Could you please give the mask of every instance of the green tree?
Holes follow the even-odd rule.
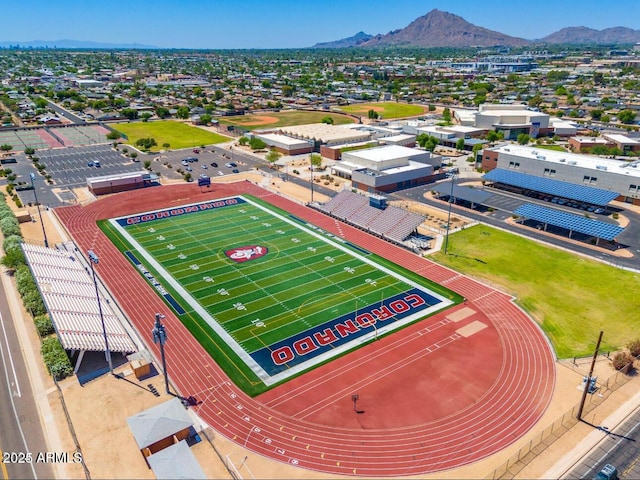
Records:
[[[242,146],[246,146],[249,142],[249,141],[248,137],[244,136],[243,136],[239,138],[238,143]]]
[[[520,133],[517,137],[517,142],[521,145],[525,145],[529,143],[530,141],[530,137],[528,134],[524,133]]]
[[[459,152],[460,151],[464,150],[465,140],[464,138],[459,138],[456,143],[456,148]]]
[[[322,163],[322,156],[316,153],[312,153],[310,156],[310,162],[312,167],[317,168],[321,167]]]
[[[106,136],[107,139],[110,140],[116,140],[120,138],[122,136],[116,131],[110,131]]]
[[[206,125],[210,124],[212,120],[212,116],[209,114],[204,114],[200,116],[200,119],[203,124]]]
[[[617,117],[620,122],[624,124],[631,124],[635,120],[636,116],[635,112],[629,109],[622,111],[618,113]]]
[[[371,109],[368,112],[368,118],[371,119],[375,119],[379,118],[379,115],[375,110]]]
[[[449,108],[447,107],[448,108],[444,108],[442,115],[444,121],[448,123],[452,122],[451,121],[451,113]]]
[[[158,117],[163,119],[164,118],[168,117],[170,114],[169,110],[167,108],[159,106],[160,107],[156,107],[155,112]]]
[[[189,116],[189,108],[186,106],[181,106],[177,108],[176,117],[182,119],[187,119]]]
[[[281,153],[274,149],[272,149],[266,154],[265,159],[271,163],[275,163],[282,155]]]
[[[138,110],[128,108],[122,110],[121,113],[124,117],[130,120],[134,120],[138,118]]]
[[[140,115],[142,116],[140,116],[143,122],[147,122],[152,116],[153,115],[149,112],[145,112]]]
[[[600,119],[603,123],[607,123],[609,122],[611,118],[609,114],[603,114]]]
[[[416,140],[419,145],[429,151],[433,151],[440,141],[435,137],[422,133],[417,136]]]
[[[334,121],[332,117],[329,116],[322,118],[321,123],[323,123],[333,125],[334,123]]]
[[[590,112],[590,114],[592,119],[597,121],[601,119],[601,117],[604,113],[604,110],[600,109],[595,109]]]
[[[30,147],[26,147],[24,150],[24,153],[27,155],[34,155],[36,151],[34,148]]]
[[[436,110],[436,106],[432,104],[429,104],[428,107],[428,111],[431,112],[435,111]]]
[[[504,138],[504,134],[503,132],[499,132],[495,130],[492,130],[487,133],[487,137],[486,137],[489,142],[495,142],[500,140]]]
[[[155,139],[151,137],[146,137],[148,138],[142,138],[138,139],[135,143],[135,145],[141,147],[146,150],[148,150],[157,145],[157,143]]]
[[[266,143],[262,140],[256,137],[252,137],[249,141],[249,143],[250,147],[254,150],[261,150],[266,148],[267,147]]]
[[[3,144],[1,145],[0,146],[0,150],[3,151],[8,152],[12,150],[13,148],[14,147],[10,144]]]
[[[214,100],[217,101],[222,100],[220,99],[224,98],[224,94],[221,90],[217,89],[214,93]]]

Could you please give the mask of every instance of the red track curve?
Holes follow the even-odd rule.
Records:
[[[212,191],[203,193],[196,186],[187,184],[138,190],[108,197],[85,206],[60,207],[54,211],[82,251],[93,249],[104,261],[95,267],[142,338],[148,342],[155,312],[166,313],[165,323],[172,339],[166,346],[171,381],[183,395],[193,395],[203,402],[195,408],[205,422],[229,439],[261,455],[299,467],[333,474],[395,477],[430,473],[466,465],[497,452],[525,434],[540,418],[549,404],[555,383],[554,359],[550,346],[537,325],[504,294],[308,208],[246,182],[213,186]],[[255,195],[336,235],[341,236],[461,294],[468,302],[404,329],[301,376],[256,398],[250,398],[233,384],[137,272],[96,226],[96,220],[245,193]],[[467,307],[477,312],[471,319],[484,323],[487,328],[467,338],[456,333],[463,323],[452,322],[446,315]],[[354,414],[350,394],[358,392],[365,414]],[[152,344],[147,346],[158,356],[157,347]]]

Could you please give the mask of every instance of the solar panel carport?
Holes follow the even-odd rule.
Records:
[[[459,199],[467,201],[473,204],[482,204],[493,195],[479,188],[476,188],[454,184],[452,193],[451,182],[443,182],[432,187],[432,190],[436,192],[441,196],[451,196],[455,199]]]
[[[483,176],[484,180],[495,183],[500,183],[568,199],[600,206],[605,206],[620,195],[619,193],[587,186],[546,178],[539,177],[503,169],[494,169]]]
[[[622,227],[573,214],[532,204],[525,204],[514,211],[514,214],[524,218],[533,220],[544,223],[546,228],[547,224],[563,228],[569,230],[569,238],[574,231],[594,237],[598,240],[601,239],[611,241],[624,230]]]

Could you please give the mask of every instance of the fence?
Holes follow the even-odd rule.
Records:
[[[502,465],[485,478],[494,480],[501,479],[513,479],[523,469],[571,428],[579,422],[576,417],[580,405],[576,404],[573,408],[564,414],[550,425],[512,456]],[[598,406],[602,404],[610,395],[620,387],[628,382],[632,377],[619,370],[603,384],[599,385],[597,394],[588,395],[583,410],[582,415],[583,419]]]

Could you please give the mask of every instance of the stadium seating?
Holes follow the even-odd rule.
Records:
[[[381,236],[400,243],[413,233],[424,220],[422,216],[394,206],[389,206],[383,210],[370,206],[369,197],[344,190],[324,204],[318,205],[318,209],[332,216]]]

